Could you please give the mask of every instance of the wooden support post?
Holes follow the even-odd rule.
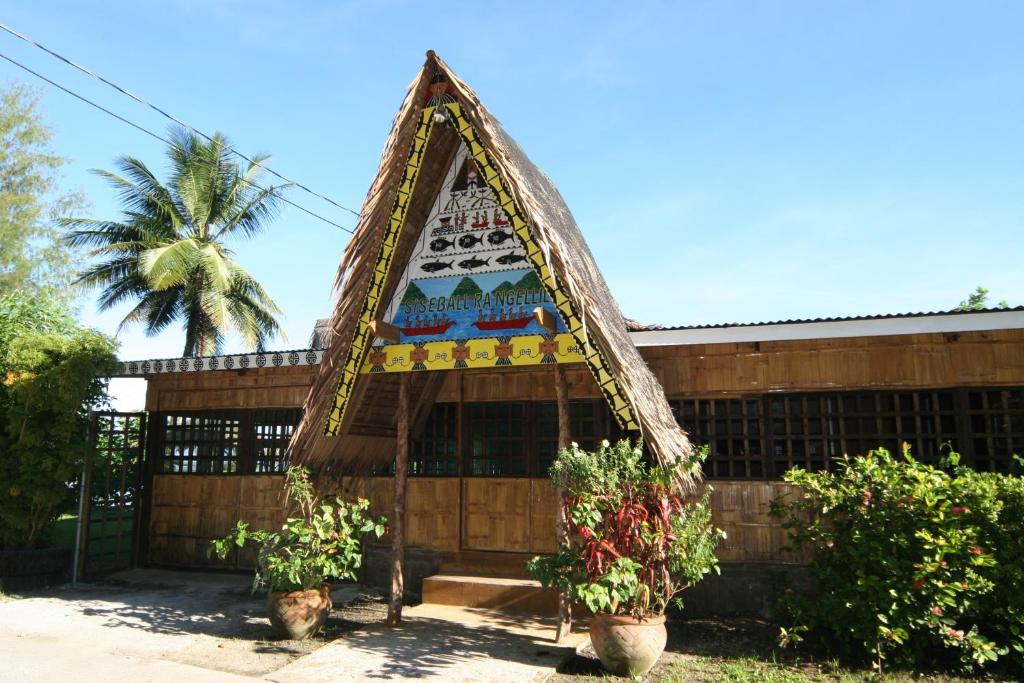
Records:
[[[394,342],[400,342],[400,332],[399,328],[384,321],[380,320],[374,320],[369,323],[369,330],[374,337]]]
[[[552,333],[557,332],[557,322],[554,315],[547,309],[543,307],[537,307],[533,309],[534,318],[538,325]]]
[[[555,384],[558,418],[558,449],[570,447],[571,442],[571,427],[568,394],[568,386],[564,369],[561,365],[555,363]],[[556,630],[556,642],[560,641],[571,633],[572,622],[571,607],[571,601],[565,593],[559,593],[559,609],[558,624]],[[565,517],[565,504],[567,497],[565,490],[560,488],[558,497],[559,503],[556,518],[556,537],[559,548],[563,548],[568,545],[568,532],[567,521]]]
[[[410,373],[400,373],[397,415],[397,432],[394,483],[394,505],[392,518],[389,525],[392,539],[391,578],[391,589],[388,609],[387,622],[389,626],[400,626],[402,621],[402,606],[404,590],[404,580],[403,571],[405,547],[405,535],[404,531],[407,469],[409,438],[409,385]]]

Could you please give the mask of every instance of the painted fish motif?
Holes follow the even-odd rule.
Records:
[[[526,261],[526,256],[510,252],[510,253],[497,257],[496,262],[503,265],[510,265],[522,261]]]
[[[429,246],[432,252],[441,252],[450,247],[454,246],[455,242],[451,240],[446,240],[440,237],[431,241]]]
[[[458,243],[461,248],[465,249],[469,249],[478,244],[482,243],[483,237],[478,235],[476,236],[469,234],[464,234],[458,238]]]
[[[430,273],[437,272],[446,268],[448,269],[452,269],[452,261],[447,262],[435,261],[433,262],[426,263],[421,266],[423,271]]]
[[[512,234],[499,230],[491,232],[488,236],[488,242],[492,245],[499,245],[512,238]]]
[[[485,259],[480,259],[475,257],[461,261],[458,265],[462,268],[469,270],[475,269],[489,264],[491,258]]]

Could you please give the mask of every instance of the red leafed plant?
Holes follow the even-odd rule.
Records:
[[[686,501],[676,492],[671,471],[645,462],[640,444],[621,441],[611,447],[606,441],[596,451],[584,451],[576,445],[561,451],[550,471],[553,483],[568,493],[563,506],[568,528],[568,542],[555,556],[537,557],[528,563],[528,571],[545,585],[553,587],[586,604],[592,611],[632,615],[638,618],[662,613],[676,594],[718,567],[714,550],[724,533],[712,526],[707,492],[699,499]],[[699,464],[702,453],[693,461]]]

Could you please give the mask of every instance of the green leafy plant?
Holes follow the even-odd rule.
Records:
[[[671,600],[682,590],[718,568],[714,551],[724,533],[712,526],[708,490],[698,500],[684,501],[676,492],[671,471],[645,462],[641,445],[624,440],[612,446],[606,441],[595,451],[585,451],[576,446],[561,450],[549,472],[554,485],[567,492],[564,507],[570,543],[553,556],[536,557],[528,562],[528,572],[546,586],[553,587],[596,612],[633,615],[638,618],[663,613]]]
[[[0,295],[0,521],[0,548],[30,548],[40,544],[44,528],[66,510],[75,498],[73,484],[92,455],[88,440],[89,410],[106,403],[106,378],[116,369],[115,343],[109,336],[78,326],[63,305],[42,293],[20,293]]]
[[[819,589],[812,595],[790,592],[785,599],[790,619],[786,632],[790,642],[815,635],[848,655],[870,656],[879,669],[886,660],[908,665],[933,665],[944,656],[967,668],[987,665],[1009,653],[1018,665],[1024,662],[1024,534],[1020,533],[1024,510],[1024,479],[962,468],[956,453],[944,459],[951,472],[914,461],[907,448],[899,459],[881,448],[864,456],[842,459],[830,473],[792,469],[784,478],[802,489],[802,498],[776,505],[774,513],[784,518],[793,547],[813,550],[812,571]]]
[[[336,498],[321,500],[316,494],[310,472],[303,467],[290,467],[286,475],[289,515],[279,531],[252,530],[245,521],[238,521],[234,529],[225,537],[211,542],[208,552],[224,560],[232,549],[241,548],[251,542],[258,547],[257,565],[253,591],[263,588],[273,591],[294,591],[318,588],[330,579],[355,579],[362,560],[361,539],[371,533],[379,538],[385,533],[386,517],[372,518],[368,511],[369,502],[361,498],[352,503]]]

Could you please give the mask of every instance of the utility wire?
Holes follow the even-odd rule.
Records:
[[[221,142],[215,140],[206,134],[148,101],[53,50],[0,22],[0,28],[11,35],[34,46],[83,73],[99,80],[110,87],[140,104],[149,108],[177,124],[187,129],[209,141],[223,146]],[[297,181],[291,179],[262,164],[258,164],[268,172],[278,178],[301,189],[306,192],[327,202],[334,206],[359,218],[360,213],[316,191]],[[251,163],[256,163],[250,158],[237,151],[234,147],[228,145],[225,150]]]
[[[172,141],[120,115],[69,89],[0,52],[0,57],[12,64],[81,101],[155,139],[164,143],[171,147],[176,146]],[[276,194],[280,200],[309,215],[351,234],[354,234],[354,230],[339,224],[290,200],[282,195]],[[241,181],[260,191],[266,191],[266,189],[257,184],[240,177]],[[243,156],[236,152],[237,156]]]

